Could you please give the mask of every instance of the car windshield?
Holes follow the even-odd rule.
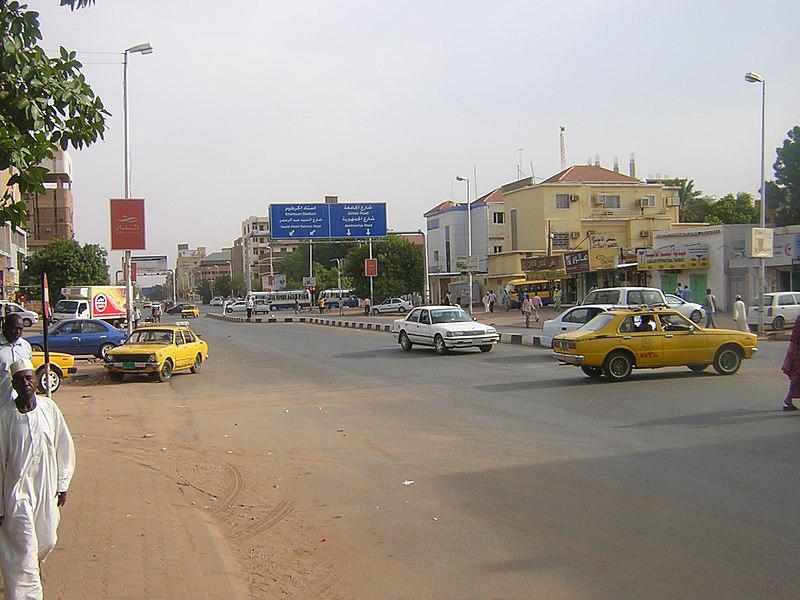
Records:
[[[78,301],[72,300],[59,300],[55,308],[55,312],[60,312],[71,313],[75,312],[78,308]]]
[[[452,308],[450,309],[439,309],[431,310],[432,321],[434,324],[439,323],[467,322],[472,322],[471,318],[466,312],[459,308]]]
[[[609,313],[600,313],[579,329],[583,330],[594,331],[598,331],[605,327],[609,323],[616,317]]]
[[[173,343],[173,333],[171,330],[155,329],[139,329],[132,333],[126,342],[128,344],[156,344],[160,345],[171,344]]]

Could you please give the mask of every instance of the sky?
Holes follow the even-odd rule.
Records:
[[[775,151],[800,119],[800,64],[795,47],[800,5],[796,0],[670,0],[453,1],[249,0],[227,3],[198,0],[97,0],[93,7],[72,12],[54,0],[28,0],[29,7],[39,12],[45,50],[54,51],[60,46],[77,51],[87,80],[111,113],[105,140],[72,155],[76,240],[110,247],[109,198],[124,197],[122,57],[125,48],[151,42],[154,54],[129,56],[128,81],[132,196],[146,199],[147,250],[133,255],[167,255],[174,266],[178,243],[206,247],[209,253],[232,245],[249,215],[267,216],[270,203],[323,202],[326,195],[337,195],[342,202],[386,202],[388,229],[407,232],[424,228],[423,213],[449,198],[464,202],[467,188],[455,176],[469,177],[473,199],[523,175],[543,179],[561,171],[559,127],[565,127],[567,165],[585,164],[588,158],[610,169],[616,156],[624,173],[634,153],[639,177],[684,177],[694,180],[696,189],[714,197],[742,191],[757,195],[760,182],[761,85],[745,83],[744,73],[754,71],[766,78],[766,177],[771,180]],[[120,252],[108,255],[112,273],[120,267]]]

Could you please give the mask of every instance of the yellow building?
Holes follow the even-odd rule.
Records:
[[[679,205],[678,188],[645,181],[595,165],[577,165],[569,168],[536,185],[530,178],[502,186],[505,215],[504,253],[489,257],[489,274],[485,283],[491,288],[500,289],[511,280],[523,274],[529,277],[538,276],[523,269],[522,259],[526,257],[569,255],[577,251],[588,251],[579,272],[570,273],[568,268],[564,278],[564,302],[573,302],[582,297],[590,287],[618,284],[620,265],[636,276],[636,267],[628,262],[638,248],[651,247],[653,231],[666,230],[679,221]]]

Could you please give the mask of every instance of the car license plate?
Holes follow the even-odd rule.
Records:
[[[123,369],[130,370],[136,369],[135,368],[135,363],[133,362],[123,362]]]

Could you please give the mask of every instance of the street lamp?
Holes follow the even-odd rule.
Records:
[[[130,47],[123,52],[123,110],[124,122],[123,126],[124,140],[124,180],[125,184],[124,195],[126,199],[130,198],[130,173],[129,150],[128,85],[127,87],[128,55],[134,53],[149,54],[154,51],[150,43],[144,43]],[[125,250],[124,261],[124,274],[126,293],[127,331],[130,336],[132,332],[132,320],[133,306],[131,274],[131,250]]]
[[[760,226],[763,230],[766,226],[765,218],[766,198],[765,175],[765,94],[766,82],[764,78],[756,73],[752,72],[747,72],[743,78],[749,83],[760,83],[762,87],[761,116],[760,164],[761,186]],[[766,292],[765,285],[766,278],[765,267],[765,259],[762,255],[760,258],[759,279],[759,301],[758,334],[764,334],[764,296]]]
[[[467,266],[469,277],[469,289],[468,293],[469,303],[469,312],[472,316],[473,308],[473,277],[471,261],[472,259],[472,244],[471,221],[470,198],[470,182],[468,178],[461,176],[456,176],[457,181],[466,181],[467,200],[466,204],[467,212],[467,225],[468,251]]]
[[[339,300],[338,302],[340,315],[343,315],[343,300],[342,295],[341,272],[341,258],[334,258],[328,262],[336,262],[337,266],[338,282],[338,292]]]

